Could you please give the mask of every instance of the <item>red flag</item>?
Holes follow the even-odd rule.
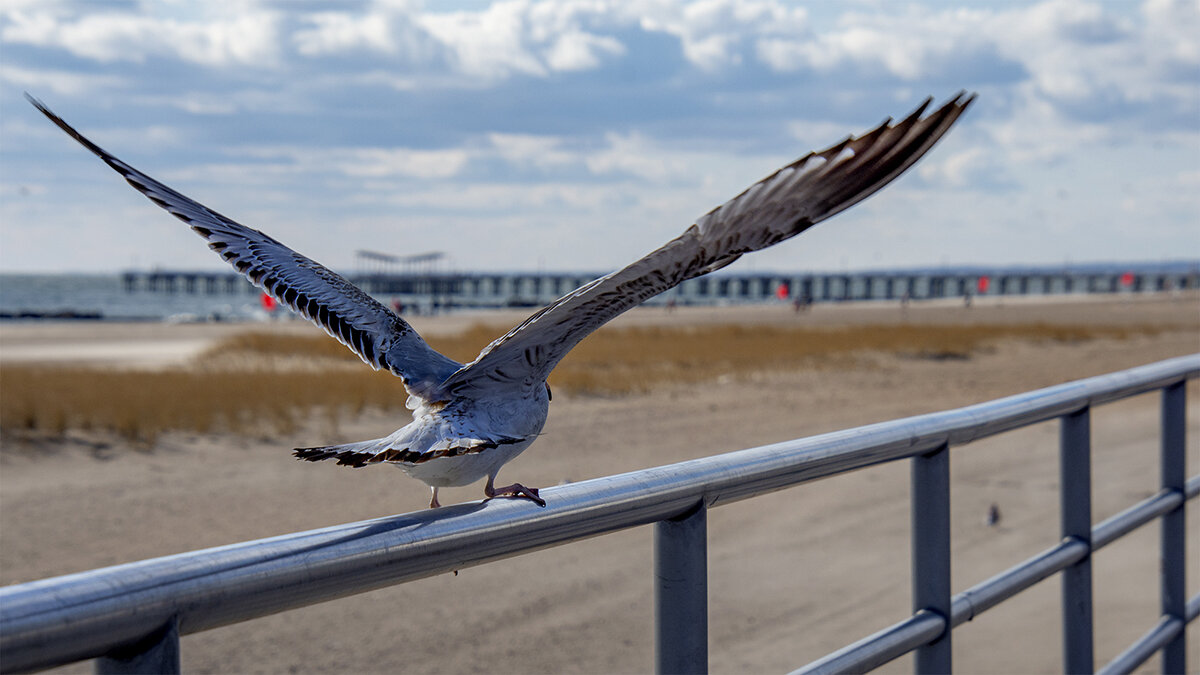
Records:
[[[1132,286],[1134,282],[1134,274],[1131,272],[1126,272],[1121,275],[1120,279],[1120,283],[1122,286],[1127,288]]]
[[[274,298],[266,293],[261,294],[261,303],[264,309],[269,312],[273,312],[275,308],[276,304]]]
[[[977,290],[979,294],[983,294],[987,293],[990,284],[990,280],[988,276],[979,276],[977,283]]]
[[[780,300],[786,300],[789,296],[789,286],[785,283],[781,283],[778,287],[776,291],[776,297]]]

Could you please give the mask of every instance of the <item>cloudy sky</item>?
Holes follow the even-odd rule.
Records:
[[[975,2],[862,0],[847,2],[599,0],[463,2],[240,0],[236,2],[0,0],[0,271],[104,271],[131,267],[220,268],[222,264],[193,233],[152,205],[36,113],[20,94],[28,90],[111,152],[166,183],[336,269],[352,270],[357,248],[404,254],[446,250],[455,270],[606,270],[620,266],[673,237],[697,217],[788,161],[910,110],[928,95],[941,101],[966,88],[980,97],[955,130],[908,176],[854,209],[785,244],[741,260],[739,270],[836,270],[954,264],[1038,264],[1200,258],[1200,0]]]

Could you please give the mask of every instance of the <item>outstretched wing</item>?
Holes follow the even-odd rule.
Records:
[[[383,368],[401,377],[411,392],[426,398],[438,398],[441,382],[462,365],[430,348],[411,326],[344,278],[261,232],[244,226],[175,191],[118,159],[90,141],[36,99],[26,94],[26,98],[60,128],[100,158],[149,199],[187,224],[208,242],[210,247],[258,287],[316,324],[348,347],[375,369]]]
[[[858,138],[851,137],[823,151],[814,152],[777,171],[698,220],[679,237],[623,269],[596,280],[560,298],[485,348],[477,359],[451,376],[445,387],[452,393],[466,393],[470,390],[532,387],[544,380],[563,356],[587,335],[626,310],[685,281],[726,266],[748,252],[760,250],[790,238],[870,196],[909,168],[941,137],[975,98],[963,92],[924,118],[931,98],[905,119],[893,125],[890,119]]]

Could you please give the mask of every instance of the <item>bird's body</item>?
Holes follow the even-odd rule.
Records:
[[[486,347],[473,362],[463,365],[435,351],[401,318],[343,278],[261,232],[247,228],[156,181],[101,149],[32,97],[28,99],[62,129],[102,159],[144,195],[179,218],[209,242],[209,247],[271,296],[325,329],[375,369],[385,369],[404,379],[414,420],[384,439],[294,450],[295,457],[311,461],[333,459],[352,468],[391,463],[432,487],[435,507],[438,488],[471,484],[486,476],[486,496],[522,496],[544,506],[536,490],[518,484],[497,488],[493,483],[499,469],[535,441],[547,418],[551,393],[545,381],[559,360],[583,338],[619,314],[684,281],[724,267],[747,253],[779,243],[868,197],[912,166],[952,125],[975,97],[961,94],[923,118],[928,101],[899,123],[888,121],[869,132],[805,156],[755,184],[725,204],[707,213],[677,238],[626,267],[568,293]]]
[[[392,464],[435,489],[431,505],[437,506],[437,488],[469,485],[485,477],[489,478],[487,492],[498,494],[491,482],[500,468],[530,445],[540,433],[549,412],[549,390],[544,385],[513,396],[473,398],[455,397],[446,402],[429,403],[415,396],[410,397],[410,403],[415,405],[412,422],[384,438],[335,446],[299,449],[294,452],[298,458],[312,461],[335,459],[342,465],[358,467],[381,463]]]

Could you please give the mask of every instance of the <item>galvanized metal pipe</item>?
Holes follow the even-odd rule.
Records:
[[[1046,578],[1089,558],[1090,553],[1185,503],[1185,498],[1179,491],[1163,491],[1113,516],[1092,528],[1089,536],[1092,542],[1091,548],[1083,537],[1069,536],[1060,544],[1002,572],[953,597],[950,627],[956,627]],[[885,651],[884,645],[896,645],[895,636],[902,633],[913,619],[907,619],[795,671],[801,673],[863,672],[877,667],[903,654],[907,650]],[[1200,594],[1188,600],[1185,621],[1189,622],[1200,616]],[[1200,474],[1185,482],[1186,500],[1200,496]],[[889,658],[879,660],[882,653],[890,654]],[[1073,475],[1069,469],[1062,474]],[[1092,672],[1087,668],[1078,672]],[[1064,478],[1063,484],[1070,482]]]
[[[947,628],[942,620],[932,612],[921,611],[917,614],[799,669],[794,673],[826,673],[863,672],[880,666],[936,638]],[[1088,553],[1086,545],[1077,540],[1071,539],[952,597],[950,628],[971,620],[985,611],[1085,557]]]
[[[952,601],[951,626],[956,627],[975,618],[986,611],[1056,573],[1066,569],[1089,556],[1088,546],[1080,539],[1070,538],[1060,544],[1002,572],[954,596]],[[905,620],[805,666],[794,673],[821,673],[866,672],[902,655],[917,645],[927,642],[940,633],[927,632],[924,642],[914,636],[913,617]],[[1159,495],[1106,521],[1136,518],[1135,525],[1122,528],[1122,533],[1132,531],[1138,525],[1154,519],[1158,514],[1145,517],[1138,511],[1145,511],[1147,506],[1161,508]],[[1188,600],[1186,622],[1194,621],[1200,613],[1200,594]],[[1189,485],[1200,486],[1200,476],[1189,480]],[[1097,539],[1102,524],[1093,530],[1093,539]],[[1176,504],[1181,498],[1175,493],[1174,498]],[[1109,532],[1116,530],[1110,525]]]
[[[1161,599],[1162,615],[1183,621],[1186,613],[1186,509],[1182,504],[1161,517]],[[1161,411],[1161,489],[1183,495],[1186,488],[1186,460],[1185,445],[1186,423],[1186,390],[1184,381],[1163,388]],[[1162,654],[1162,672],[1167,673],[1183,673],[1187,668],[1185,631],[1180,630],[1179,634],[1164,646]]]
[[[1185,625],[1179,618],[1163,616],[1150,630],[1103,668],[1097,671],[1097,675],[1114,675],[1131,673],[1156,653],[1185,632]],[[1162,671],[1169,673],[1183,673],[1187,670],[1171,671]]]
[[[927,611],[943,618],[944,630],[941,635],[929,643],[918,647],[915,656],[915,673],[948,673],[952,671],[952,633],[950,623],[952,605],[950,539],[949,446],[943,445],[932,453],[916,456],[911,460],[912,578],[912,596],[913,612]]]
[[[949,411],[899,420],[543,490],[549,508],[511,500],[472,503],[297,533],[0,588],[0,645],[6,669],[23,670],[48,667],[105,655],[116,646],[138,642],[176,617],[182,635],[474,565],[588,537],[680,516],[702,499],[709,508],[869,465],[927,453],[947,444],[960,444],[1077,411],[1087,406],[1157,389],[1200,373],[1200,355],[1192,355]]]
[[[173,619],[153,634],[135,644],[123,646],[96,660],[94,670],[97,675],[176,675],[181,672],[180,641],[177,622]]]
[[[1062,417],[1060,423],[1060,509],[1061,533],[1064,540],[1075,540],[1083,543],[1087,549],[1091,548],[1092,525],[1091,521],[1090,408],[1085,408],[1079,411]],[[1061,591],[1062,595],[1063,657],[1064,673],[1093,673],[1093,617],[1091,556],[1084,556],[1077,562],[1063,570]]]
[[[656,672],[665,675],[702,674],[708,672],[708,627],[706,507],[701,503],[685,515],[656,523],[654,552],[656,661]]]
[[[954,596],[952,600],[951,627],[957,627],[1056,573],[1068,568],[1089,555],[1089,549],[1086,543],[1076,538],[1068,538],[1060,544],[1006,570]],[[794,673],[863,672],[878,667],[912,649],[896,646],[910,644],[904,640],[913,635],[913,617],[905,620],[805,666]],[[1182,500],[1176,492],[1170,500],[1158,495],[1105,521],[1093,530],[1092,539],[1099,541],[1101,531],[1126,533],[1152,520]],[[1200,594],[1188,601],[1186,621],[1190,622],[1200,615]],[[1200,488],[1200,475],[1189,480],[1189,487]],[[1189,497],[1194,498],[1200,490],[1190,490]],[[941,633],[931,633],[926,641]],[[913,639],[912,645],[924,644]]]
[[[1098,550],[1138,528],[1151,522],[1183,504],[1185,500],[1181,493],[1174,491],[1162,491],[1104,520],[1093,529],[1092,544],[1093,551]]]
[[[1078,539],[1070,538],[1060,544],[1002,572],[954,596],[952,602],[951,625],[956,626],[973,619],[987,610],[1056,573],[1068,568],[1087,557],[1089,552],[1087,545]]]
[[[1112,516],[1099,524],[1093,529],[1092,542],[1093,551],[1099,549],[1180,506],[1186,501],[1200,496],[1200,473],[1187,481],[1182,495],[1177,490],[1161,490],[1156,494]]]
[[[831,675],[847,673],[865,673],[881,666],[935,639],[948,629],[945,618],[932,612],[922,611],[913,616],[794,671],[790,675]]]

